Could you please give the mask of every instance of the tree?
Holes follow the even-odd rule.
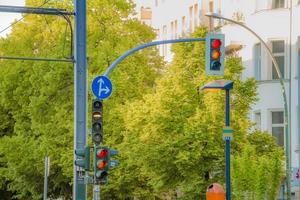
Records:
[[[267,133],[263,133],[258,131],[256,131],[249,135],[248,138],[249,144],[245,145],[241,153],[234,156],[233,160],[232,175],[233,179],[232,184],[234,193],[233,194],[233,199],[240,199],[261,200],[268,199],[272,200],[276,199],[279,190],[280,182],[283,176],[284,169],[283,162],[283,152],[281,148],[277,146],[275,140],[272,136]]]
[[[1,61],[0,69],[0,116],[4,116],[0,128],[1,135],[0,140],[0,169],[1,189],[11,191],[15,199],[41,199],[43,187],[44,156],[48,155],[51,159],[51,167],[49,179],[49,196],[53,198],[62,197],[66,199],[71,199],[72,191],[73,161],[73,86],[73,68],[72,64],[26,61]],[[154,40],[154,33],[150,28],[133,19],[128,17],[133,11],[133,4],[123,0],[105,0],[103,1],[88,1],[87,8],[89,72],[89,82],[95,76],[103,72],[109,64],[126,50],[138,44]],[[27,57],[45,57],[60,58],[68,54],[67,50],[70,46],[69,30],[65,33],[66,22],[58,17],[50,16],[29,15],[21,22],[14,26],[11,34],[0,41],[0,52],[5,55],[11,55]],[[119,105],[127,99],[141,98],[141,91],[146,92],[152,90],[155,77],[159,76],[159,69],[163,64],[155,49],[151,49],[135,55],[124,62],[111,78],[113,82],[115,100],[104,103],[109,109],[105,110],[105,122],[111,131],[107,131],[105,137],[107,144],[121,143],[123,137],[118,130],[118,126],[109,125],[109,121],[113,120],[122,126],[122,120],[118,118]],[[47,3],[48,7],[66,8],[72,10],[72,0],[62,2],[56,1]],[[25,4],[29,6],[40,6],[44,1],[29,1]]]
[[[204,43],[187,43],[174,45],[174,59],[161,78],[157,80],[156,89],[153,93],[144,95],[143,100],[128,101],[124,107],[123,114],[126,128],[123,132],[124,140],[122,151],[127,161],[126,165],[134,166],[145,181],[152,192],[146,194],[134,189],[137,197],[144,199],[157,197],[162,199],[166,196],[187,199],[203,198],[207,187],[211,182],[218,181],[224,184],[224,142],[222,138],[222,129],[224,125],[224,92],[219,92],[215,94],[205,94],[199,91],[199,87],[217,77],[207,77],[204,72]],[[240,152],[247,140],[247,134],[251,124],[247,116],[251,105],[256,99],[256,88],[254,79],[240,80],[240,75],[243,69],[239,58],[231,57],[226,62],[225,79],[234,80],[231,103],[232,107],[232,126],[234,130],[234,139],[232,145],[233,154]],[[206,28],[199,28],[192,37],[205,37]],[[209,173],[212,179],[206,179]],[[135,173],[131,172],[135,178]]]
[[[224,183],[224,142],[221,135],[224,124],[224,91],[212,94],[200,92],[199,87],[211,80],[219,77],[207,77],[204,72],[204,44],[199,42],[174,45],[174,61],[166,67],[154,47],[137,53],[123,61],[110,77],[115,88],[110,99],[104,101],[104,144],[120,151],[120,166],[109,173],[109,184],[101,188],[103,199],[131,199],[135,197],[142,199],[161,199],[170,198],[188,199],[203,198],[207,186],[211,183],[217,181]],[[0,189],[11,192],[9,198],[24,199],[41,199],[43,184],[43,160],[46,153],[51,159],[49,194],[51,198],[71,199],[73,167],[73,68],[70,64],[38,62],[0,61],[0,115],[2,122],[0,128]],[[89,82],[97,75],[101,74],[115,59],[127,50],[139,44],[151,41],[155,36],[153,30],[134,19],[127,17],[132,14],[133,4],[123,0],[103,0],[101,1],[88,1],[88,46]],[[70,46],[69,39],[62,31],[66,25],[64,21],[56,17],[27,16],[25,20],[14,27],[12,33],[6,38],[0,40],[0,52],[6,55],[12,55],[46,57],[62,57]],[[231,103],[232,107],[232,126],[234,130],[234,138],[231,149],[237,160],[248,144],[250,151],[263,152],[266,160],[275,155],[274,163],[281,163],[271,143],[268,149],[261,145],[253,145],[257,141],[262,141],[263,137],[247,137],[252,124],[247,117],[251,105],[256,99],[255,79],[240,80],[242,69],[240,58],[232,57],[226,60],[225,79],[234,80]],[[72,9],[72,1],[57,2],[47,3],[48,6]],[[192,36],[205,38],[206,28],[199,28]],[[43,2],[30,0],[26,5],[39,6]],[[278,168],[271,173],[278,172],[282,169]],[[278,181],[273,180],[274,188]],[[275,193],[270,190],[269,196]],[[93,99],[90,92],[89,100]]]

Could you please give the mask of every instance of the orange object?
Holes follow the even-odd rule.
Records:
[[[107,166],[107,162],[105,161],[102,161],[98,162],[98,166],[97,164],[98,168],[99,169],[103,169]]]
[[[217,50],[213,50],[215,51],[212,51],[212,55],[211,56],[213,60],[219,59],[221,56],[221,52]]]
[[[214,183],[207,188],[206,196],[206,200],[225,200],[225,193],[223,188],[220,184],[216,183]]]

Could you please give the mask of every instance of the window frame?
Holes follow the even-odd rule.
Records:
[[[253,58],[254,72],[254,76],[257,81],[263,80],[262,79],[261,75],[262,67],[262,47],[261,42],[257,42],[259,43],[255,43],[253,47]],[[259,55],[258,52],[256,50],[259,50]]]
[[[271,9],[279,9],[286,8],[287,1],[285,0],[272,0]],[[276,7],[276,3],[278,2],[280,2],[283,1],[283,3],[282,8],[280,3],[279,3],[279,7]]]
[[[170,34],[172,35],[170,35],[172,40],[173,38],[174,40],[174,21],[171,21],[170,24]]]
[[[261,119],[262,115],[260,109],[259,111],[255,111],[254,114],[255,129],[259,130],[263,130],[261,128],[262,122],[261,124],[262,120],[261,121],[262,117]],[[260,116],[259,120],[259,124],[256,123],[258,122],[257,118],[258,114]]]
[[[178,39],[178,20],[175,20],[174,23],[174,38],[177,39]]]
[[[162,38],[164,41],[167,37],[168,31],[167,25],[163,25],[162,32]],[[162,54],[163,56],[167,56],[167,44],[163,44],[162,47]]]
[[[272,136],[276,138],[277,137],[273,135],[273,128],[280,127],[284,128],[283,129],[282,135],[283,139],[283,145],[281,146],[277,140],[276,141],[276,142],[279,146],[284,147],[285,147],[285,123],[284,125],[285,121],[284,110],[282,109],[270,109],[269,112],[269,132],[270,132]],[[283,116],[282,115],[283,119],[283,123],[279,123],[273,124],[273,120],[272,115],[273,112],[281,112]]]
[[[182,35],[183,37],[186,33],[186,16],[182,16],[181,21],[182,29],[181,33],[182,31]]]
[[[193,15],[194,21],[193,19],[194,23],[194,27],[196,28],[197,27],[199,23],[199,18],[198,20],[199,14],[199,7],[197,2],[196,4],[194,4],[193,8],[194,12]]]
[[[275,59],[278,57],[283,56],[284,58],[283,74],[282,72],[281,72],[283,76],[281,77],[284,79],[288,73],[287,70],[287,56],[286,39],[280,38],[272,39],[270,39],[268,43],[269,43],[269,47]],[[273,42],[277,42],[275,41],[283,41],[284,43],[284,48],[283,52],[279,52],[273,53]],[[272,80],[277,80],[280,78],[273,78],[273,72],[275,73],[275,77],[278,77],[275,67],[275,66],[273,67],[274,64],[273,63],[272,59],[270,59],[269,69],[270,73],[269,79]],[[274,69],[275,71],[272,70]],[[280,66],[279,67],[280,69]]]
[[[189,32],[192,33],[193,31],[193,6],[190,6],[189,9]]]

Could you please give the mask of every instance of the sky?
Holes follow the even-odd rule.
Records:
[[[19,19],[22,17],[21,14],[11,13],[0,12],[0,32],[7,27],[11,24],[14,20]],[[5,5],[20,6],[24,6],[25,2],[25,0],[0,0],[0,5]],[[140,9],[141,5],[149,6],[152,1],[153,0],[133,0],[136,2],[137,6],[138,9],[139,7]],[[0,33],[0,37],[3,37],[10,32],[10,29],[9,29],[5,31],[1,33]]]
[[[0,32],[7,27],[16,19],[17,19],[21,18],[21,14],[11,13],[0,12]],[[0,5],[7,5],[20,6],[24,6],[24,4],[25,0],[0,0]],[[11,30],[8,30],[1,33],[0,34],[1,37],[3,37]]]

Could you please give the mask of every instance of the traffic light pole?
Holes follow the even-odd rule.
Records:
[[[104,76],[109,76],[109,75],[116,66],[127,57],[132,54],[140,50],[148,47],[155,46],[163,44],[179,43],[190,42],[195,42],[204,41],[207,39],[205,38],[184,38],[180,39],[168,40],[156,41],[140,45],[135,47],[131,49],[126,52],[112,63],[108,68],[104,74]]]
[[[100,200],[100,186],[98,185],[94,185],[93,190],[93,200]]]
[[[75,130],[74,139],[74,149],[84,149],[86,145],[86,119],[87,111],[86,107],[87,97],[87,68],[86,45],[86,0],[74,0],[75,10],[75,36],[74,40],[75,52],[74,58],[66,59],[44,58],[33,58],[10,56],[0,56],[0,59],[21,60],[47,61],[64,62],[74,62],[74,132]],[[69,15],[74,15],[74,12],[68,12],[62,9],[46,8],[21,7],[11,6],[0,6],[0,12],[23,13],[64,16]],[[84,183],[85,170],[81,168],[76,166],[74,162],[74,174],[73,195],[73,199],[78,200],[86,200],[86,186]],[[74,161],[75,161],[77,157],[74,152]],[[70,25],[69,21],[65,18]]]
[[[201,87],[201,90],[207,90],[214,89],[212,90],[218,89],[225,90],[226,94],[225,99],[225,126],[223,129],[223,138],[225,141],[225,169],[226,189],[226,200],[231,200],[231,186],[230,165],[230,143],[232,139],[233,135],[233,131],[231,127],[230,126],[230,90],[233,89],[233,81],[223,80],[216,80]]]
[[[231,200],[231,183],[230,166],[230,138],[226,138],[225,141],[225,165],[226,185],[226,200]],[[226,100],[225,117],[225,125],[226,127],[230,127],[230,90],[228,89],[226,89]]]
[[[75,31],[74,44],[75,50],[74,55],[75,59],[74,70],[74,106],[74,132],[75,130],[74,139],[74,149],[84,149],[86,145],[86,140],[87,108],[87,68],[86,45],[86,0],[74,0],[75,10]],[[85,172],[83,168],[79,167],[74,164],[74,171],[73,200],[86,200],[86,185],[84,182]],[[77,157],[74,152],[74,161]]]

